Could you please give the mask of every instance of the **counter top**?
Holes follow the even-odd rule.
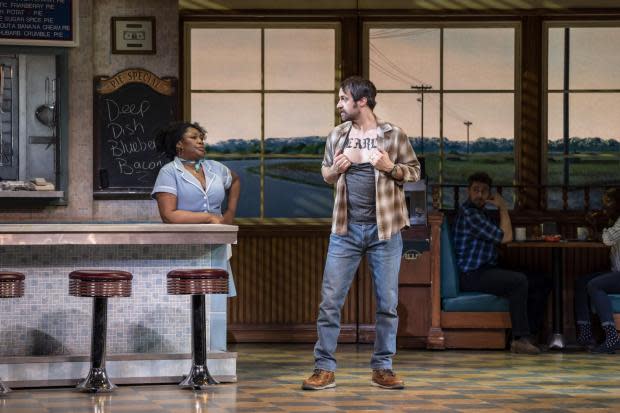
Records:
[[[24,223],[22,224],[0,224],[0,245],[85,245],[154,244],[227,244],[236,243],[238,227],[234,225],[202,224],[124,223],[56,223],[52,224]]]

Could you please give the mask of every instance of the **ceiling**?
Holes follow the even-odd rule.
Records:
[[[616,0],[179,0],[179,10],[241,10],[248,9],[257,10],[261,9],[270,10],[307,10],[311,9],[318,10],[392,9],[438,11],[443,10],[529,10],[540,9],[557,10],[581,8],[600,9],[607,9],[620,8],[620,1]]]

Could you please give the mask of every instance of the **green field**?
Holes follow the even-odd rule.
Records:
[[[513,185],[515,173],[514,158],[511,153],[503,152],[499,153],[448,154],[443,163],[443,184],[466,184],[467,177],[471,174],[478,171],[484,171],[490,174],[495,184],[504,185]],[[620,153],[583,153],[570,155],[570,169],[569,185],[615,185],[620,184]],[[316,159],[316,163],[298,162],[292,160],[272,165],[265,169],[266,176],[320,186],[325,185],[320,174],[322,156],[304,156],[300,159]],[[548,185],[562,185],[562,180],[564,164],[562,155],[551,154],[548,158]],[[424,154],[427,179],[431,183],[437,183],[439,175],[439,155],[435,153]],[[259,174],[259,167],[252,167],[247,170],[254,174]]]
[[[443,183],[448,184],[465,184],[468,176],[477,171],[484,171],[490,174],[496,184],[511,185],[514,179],[515,171],[514,159],[511,153],[479,153],[467,155],[447,155],[443,165]],[[596,153],[592,154],[570,154],[569,179],[569,185],[611,185],[620,183],[620,153]],[[564,163],[562,155],[553,155],[548,157],[548,185],[562,185]],[[425,154],[427,176],[430,182],[438,182],[439,170],[439,154],[434,154]]]

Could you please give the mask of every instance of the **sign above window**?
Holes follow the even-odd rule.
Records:
[[[64,46],[73,47],[78,45],[78,0],[32,0],[10,1],[0,0],[0,45]]]

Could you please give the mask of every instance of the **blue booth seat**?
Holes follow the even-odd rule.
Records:
[[[508,302],[506,299],[490,294],[475,292],[463,292],[459,291],[459,278],[460,272],[457,263],[456,257],[453,246],[452,237],[447,220],[444,220],[441,227],[441,255],[440,259],[441,263],[441,295],[442,311],[447,312],[509,312]],[[620,307],[620,295],[618,302]]]
[[[616,313],[620,313],[620,295],[616,294],[610,294],[609,296],[611,300],[613,312]]]

